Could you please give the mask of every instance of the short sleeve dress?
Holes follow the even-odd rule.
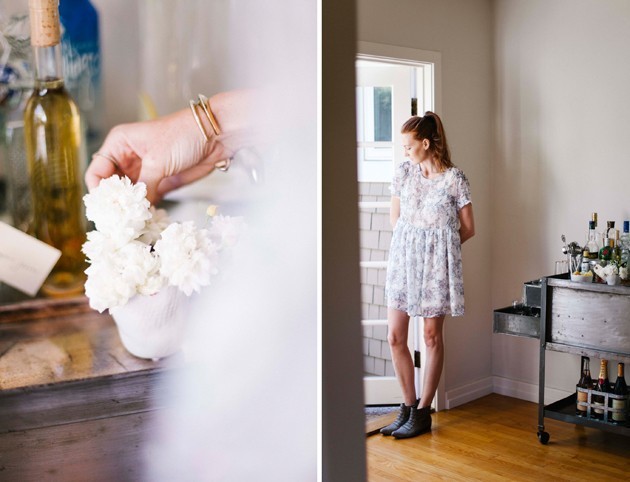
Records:
[[[434,179],[428,179],[422,175],[420,167],[407,159],[397,167],[391,187],[392,196],[400,197],[400,215],[393,232],[387,269],[386,292],[388,307],[407,312],[410,316],[435,317],[446,315],[459,316],[464,315],[464,295],[461,253],[459,210],[471,202],[469,181],[460,169],[453,166]]]

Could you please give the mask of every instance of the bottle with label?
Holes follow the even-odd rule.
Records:
[[[80,294],[83,290],[85,262],[81,249],[85,236],[85,226],[82,205],[82,183],[79,167],[81,163],[80,156],[81,127],[78,110],[64,87],[60,47],[60,28],[58,12],[58,0],[29,0],[31,32],[31,43],[33,47],[35,68],[35,87],[24,111],[24,134],[32,194],[33,214],[33,234],[39,239],[61,250],[61,256],[42,288],[44,294],[57,297]]]
[[[598,256],[599,262],[602,266],[606,266],[613,256],[614,248],[614,238],[605,238],[603,246],[600,248]]]
[[[628,265],[628,263],[630,256],[630,221],[626,220],[623,223],[623,233],[620,237],[621,251],[621,260],[622,264]]]
[[[595,386],[594,390],[600,392],[606,393],[610,392],[610,387],[607,369],[607,360],[602,359],[600,363],[600,370],[598,380]],[[592,413],[594,418],[603,420],[604,416],[604,411],[605,395],[598,395],[592,394],[592,403],[595,407]]]
[[[612,414],[612,422],[619,424],[625,424],[627,419],[628,401],[629,394],[628,391],[628,387],[625,380],[624,373],[624,363],[618,363],[618,375],[613,390],[613,394],[623,397],[621,399],[612,399],[612,408],[621,409],[624,411],[618,413],[614,412]]]
[[[613,234],[614,236],[615,221],[607,221],[607,226],[605,234],[605,237],[608,238],[614,239]]]
[[[595,226],[595,221],[589,221],[587,240],[584,249],[584,256],[586,256],[586,251],[588,251],[588,259],[597,259],[600,248],[598,244],[596,235]]]
[[[589,357],[585,357],[583,356],[581,360],[582,364],[581,371],[581,375],[579,380],[576,386],[576,398],[577,402],[582,402],[586,403],[588,399],[588,395],[587,392],[582,392],[577,390],[577,388],[586,389],[590,389],[592,386],[592,382],[589,365],[590,361]],[[579,403],[576,403],[576,414],[579,416],[586,416],[587,412],[587,407],[579,405]]]
[[[99,23],[98,12],[89,0],[59,0],[59,12],[62,29],[62,35],[61,40],[66,88],[78,107],[85,130],[87,155],[88,160],[100,146],[103,140],[103,112],[101,82],[101,60],[99,36]]]
[[[621,247],[620,234],[618,229],[614,229],[615,234],[615,238],[612,256],[612,260],[614,260],[618,267],[621,263],[621,251],[622,251]]]

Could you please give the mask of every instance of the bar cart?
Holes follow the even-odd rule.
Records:
[[[544,405],[545,375],[545,363],[547,350],[622,362],[630,366],[630,286],[612,286],[596,283],[577,283],[569,280],[568,274],[545,277],[538,281],[525,283],[525,307],[496,309],[494,315],[494,332],[538,338],[540,342],[539,376],[538,426],[537,437],[542,444],[547,444],[550,437],[544,426],[544,419],[547,418],[586,426],[630,436],[630,426],[626,419],[625,426],[591,418],[591,395],[587,396],[587,417],[575,415],[576,393],[548,405]],[[606,406],[604,417],[609,413]],[[538,288],[540,297],[535,293]]]

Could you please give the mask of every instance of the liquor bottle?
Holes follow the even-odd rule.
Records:
[[[89,0],[61,0],[59,4],[59,13],[62,30],[62,36],[61,40],[66,88],[75,102],[79,110],[82,122],[85,126],[87,155],[88,160],[100,145],[103,139],[103,112],[101,82],[101,60],[99,34],[99,18],[97,10]]]
[[[621,262],[627,265],[630,257],[630,221],[626,220],[623,223],[623,233],[620,237],[621,249]]]
[[[613,260],[618,264],[622,263],[621,262],[621,249],[620,234],[618,229],[615,229],[615,239],[613,251],[612,256],[612,260]]]
[[[595,221],[589,221],[589,225],[586,246],[585,244],[584,250],[589,252],[588,257],[590,259],[597,259],[600,248],[597,241],[595,227]],[[583,256],[586,256],[585,252]]]
[[[610,387],[607,370],[607,360],[602,359],[600,363],[600,371],[597,383],[595,386],[594,390],[600,392],[606,393],[610,392]],[[593,412],[594,418],[599,419],[603,419],[605,413],[603,408],[605,401],[605,395],[592,395],[592,403],[597,407],[603,407],[601,408],[595,408]]]
[[[607,221],[606,238],[610,238],[614,239],[612,236],[613,233],[614,235],[615,221]]]
[[[576,386],[576,398],[577,402],[582,402],[586,403],[588,398],[587,392],[582,392],[577,390],[577,388],[588,389],[592,388],[592,382],[589,365],[590,361],[589,357],[582,357],[582,361],[581,376]],[[587,407],[576,404],[576,414],[580,416],[586,416],[587,412]]]
[[[600,248],[598,256],[602,266],[606,266],[607,263],[611,260],[613,256],[614,246],[614,239],[607,237],[604,242],[603,246]]]
[[[612,408],[624,409],[624,411],[617,413],[613,411],[612,417],[612,421],[619,424],[623,424],[627,421],[628,399],[628,388],[624,376],[624,363],[618,363],[618,375],[613,390],[613,394],[624,397],[620,399],[612,399]]]
[[[83,192],[80,174],[80,121],[77,108],[64,87],[60,47],[60,28],[58,12],[58,0],[29,0],[31,35],[35,65],[35,83],[34,90],[26,105],[24,115],[24,132],[33,206],[33,221],[32,232],[37,238],[61,250],[61,256],[41,289],[45,295],[58,297],[77,294],[83,291],[85,260],[80,250],[85,238],[84,218],[81,201]]]

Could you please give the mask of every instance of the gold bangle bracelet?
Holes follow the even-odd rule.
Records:
[[[201,105],[214,131],[217,136],[221,134],[221,131],[215,118],[210,107],[209,99],[205,96],[201,94],[198,94],[198,98]]]
[[[221,131],[217,122],[211,110],[209,100],[206,96],[199,94],[197,101],[191,100],[189,102],[190,107],[196,122],[206,142],[209,142],[210,139],[197,112],[197,106],[201,107],[216,136],[220,136]]]
[[[192,113],[195,119],[196,123],[204,138],[206,142],[209,142],[209,138],[205,130],[197,113],[196,108],[197,102],[190,100],[189,103]]]
[[[197,125],[207,143],[210,139],[197,112],[197,107],[200,106],[205,114],[216,136],[220,135],[221,131],[210,107],[209,99],[205,96],[201,94],[198,94],[198,101],[190,100],[189,104]],[[227,172],[231,164],[232,158],[228,158],[216,163],[215,166],[219,171]]]

